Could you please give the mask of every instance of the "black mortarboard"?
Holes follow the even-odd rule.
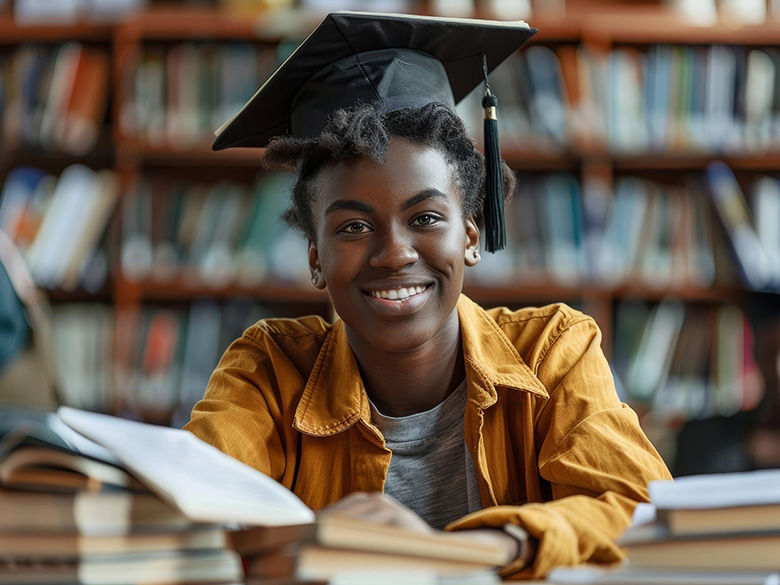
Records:
[[[231,147],[265,147],[274,136],[287,135],[312,138],[321,131],[333,111],[358,104],[379,101],[386,112],[440,101],[452,107],[483,81],[487,81],[487,74],[523,45],[537,31],[521,21],[508,22],[393,14],[365,13],[345,11],[329,14],[313,33],[296,49],[234,117],[217,130],[213,150],[219,150]],[[500,154],[489,152],[487,190],[490,198],[491,187],[500,189]],[[492,106],[490,122],[493,136],[486,135],[486,150],[492,151],[490,142],[498,143],[495,131],[495,98],[491,95],[492,102],[482,105]],[[488,250],[499,249],[504,245],[492,246],[488,238]],[[503,217],[503,191],[498,196]],[[491,217],[486,203],[486,225]],[[499,170],[497,186],[496,165]]]

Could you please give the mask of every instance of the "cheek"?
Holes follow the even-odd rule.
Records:
[[[341,278],[348,278],[363,261],[361,250],[354,246],[341,245],[330,242],[325,245],[325,250],[320,256],[320,262],[324,273],[331,276],[331,280]]]

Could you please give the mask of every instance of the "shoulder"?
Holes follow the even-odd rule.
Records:
[[[586,354],[603,355],[601,351],[601,333],[593,318],[563,303],[557,303],[539,307],[529,307],[516,310],[511,310],[503,307],[490,309],[486,312],[495,322],[503,334],[535,375],[544,377],[543,372],[548,373],[553,370],[563,375]],[[546,386],[557,383],[557,380],[543,380]]]
[[[311,315],[298,318],[266,318],[258,321],[244,331],[244,337],[258,341],[263,341],[269,339],[298,339],[304,337],[323,339],[331,329],[332,325],[325,321],[322,317],[315,315]]]
[[[244,331],[243,335],[232,343],[223,356],[221,366],[234,366],[248,358],[256,365],[266,363],[273,368],[273,364],[280,364],[282,360],[294,363],[297,368],[304,370],[312,365],[325,339],[331,330],[332,325],[320,317],[312,315],[298,318],[273,318],[261,319]]]
[[[598,328],[591,317],[563,303],[556,303],[540,307],[527,307],[517,310],[513,310],[503,307],[488,309],[487,313],[516,347],[528,345],[530,343],[554,343],[563,335],[574,330],[579,331],[590,331],[597,332]]]

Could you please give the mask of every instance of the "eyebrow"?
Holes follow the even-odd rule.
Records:
[[[410,198],[403,204],[402,209],[406,210],[428,199],[441,197],[446,198],[445,194],[437,189],[433,188],[428,188],[418,193]]]
[[[342,209],[359,211],[367,213],[373,213],[373,207],[365,203],[353,200],[338,199],[331,203],[324,211],[324,215],[327,215],[338,210],[342,210]]]
[[[329,204],[324,212],[326,216],[338,210],[351,210],[363,212],[370,214],[374,212],[374,208],[366,203],[360,201],[344,199],[338,199]],[[428,188],[416,194],[405,201],[402,206],[402,210],[407,210],[428,199],[434,198],[447,197],[444,193],[434,188]]]

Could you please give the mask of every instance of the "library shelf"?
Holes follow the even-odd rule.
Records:
[[[184,8],[158,8],[145,10],[123,23],[118,32],[121,39],[156,40],[213,40],[236,41],[264,41],[270,43],[279,43],[280,37],[267,34],[261,22],[255,19],[234,16],[211,9],[190,7]]]
[[[135,288],[140,299],[144,301],[187,301],[191,299],[211,298],[216,299],[227,299],[237,297],[246,297],[261,301],[279,302],[297,304],[327,303],[327,294],[310,286],[279,282],[268,282],[261,285],[247,286],[232,284],[221,286],[209,286],[197,280],[184,277],[166,281],[145,280],[140,282],[130,282],[126,281],[125,286]]]
[[[113,142],[101,134],[95,146],[85,153],[81,154],[75,154],[59,150],[44,148],[38,146],[26,145],[12,146],[0,145],[0,168],[6,164],[21,165],[32,165],[50,169],[61,169],[70,164],[81,163],[94,168],[101,168],[114,166],[115,157]]]
[[[114,300],[112,287],[107,284],[101,290],[93,292],[87,291],[83,289],[69,290],[64,290],[60,288],[50,289],[45,289],[46,297],[52,302],[59,303],[63,302],[68,303],[112,303]]]
[[[124,158],[132,158],[141,164],[178,166],[203,165],[221,167],[250,167],[259,168],[262,163],[263,149],[253,148],[238,148],[219,151],[212,151],[210,143],[206,143],[177,147],[155,145],[123,137],[120,144],[120,156]]]
[[[723,153],[689,150],[635,153],[612,153],[600,148],[567,149],[558,151],[551,149],[540,149],[520,144],[510,144],[502,148],[502,157],[515,171],[574,171],[584,163],[599,162],[609,165],[614,171],[643,171],[647,170],[676,171],[699,171],[715,160],[722,161],[735,170],[754,171],[773,171],[780,167],[780,151]],[[121,156],[154,165],[202,165],[234,167],[261,167],[264,150],[259,148],[239,148],[213,152],[209,143],[176,147],[151,144],[123,137],[118,147]],[[58,156],[46,152],[44,156]],[[4,154],[0,148],[0,158]]]
[[[582,155],[570,149],[562,150],[533,148],[530,144],[512,143],[502,146],[502,158],[516,171],[549,171],[574,170],[578,168],[582,161]]]
[[[773,171],[780,167],[780,151],[754,152],[741,151],[736,153],[724,153],[702,152],[682,150],[678,152],[671,151],[636,154],[614,154],[609,159],[614,170],[622,171],[665,170],[694,171],[699,171],[715,160],[719,160],[725,163],[734,170],[747,171]]]
[[[699,25],[686,21],[671,11],[644,10],[626,13],[604,14],[585,16],[581,31],[581,37],[584,42],[591,42],[596,45],[607,46],[615,44],[626,45],[672,44],[691,45],[706,45],[719,44],[752,46],[769,45],[776,45],[780,37],[780,22],[772,22],[768,20],[765,24],[755,25],[719,21],[711,25]]]
[[[113,28],[107,24],[85,22],[69,24],[19,24],[9,15],[0,15],[0,45],[13,45],[28,42],[32,39],[39,43],[53,42],[54,43],[72,41],[108,43],[110,41]]]
[[[633,284],[613,286],[595,283],[586,283],[568,286],[541,279],[525,281],[521,275],[517,280],[519,284],[494,286],[467,284],[463,291],[474,300],[485,303],[539,301],[550,302],[558,301],[571,302],[586,300],[609,302],[614,300],[635,299],[654,301],[673,299],[689,302],[721,303],[725,301],[738,301],[744,293],[741,288],[720,286],[703,288],[694,286],[675,286],[655,288]]]
[[[196,142],[180,147],[147,143],[137,134],[123,134],[119,116],[132,94],[127,85],[145,52],[165,54],[179,44],[208,45],[247,43],[264,50],[288,39],[301,39],[322,17],[293,10],[287,23],[273,11],[257,16],[239,16],[204,7],[175,5],[151,7],[115,25],[92,24],[19,26],[10,15],[0,15],[0,50],[5,52],[29,42],[53,45],[73,40],[105,46],[111,56],[109,126],[95,150],[81,157],[31,148],[10,149],[0,145],[0,174],[24,163],[57,173],[73,162],[81,162],[91,167],[117,170],[124,195],[131,193],[135,182],[148,173],[149,177],[209,183],[222,180],[251,185],[262,165],[263,149],[232,149],[220,152],[211,151],[211,136],[198,136]],[[531,44],[547,46],[560,55],[562,80],[573,104],[587,94],[580,78],[579,49],[608,51],[622,47],[644,51],[654,44],[689,46],[720,44],[750,48],[780,47],[780,21],[758,26],[717,25],[700,27],[680,22],[666,11],[621,5],[617,15],[590,9],[564,17],[539,11],[527,22],[540,30]],[[764,173],[776,176],[780,168],[780,151],[754,152],[746,149],[721,153],[695,151],[615,152],[598,142],[599,130],[589,131],[570,127],[565,148],[544,148],[542,140],[514,138],[502,128],[502,156],[522,176],[537,180],[541,174],[567,171],[583,186],[590,180],[610,185],[629,174],[652,174],[658,183],[679,183],[680,177],[698,177],[711,161],[722,160],[742,176]],[[117,210],[109,227],[108,246],[114,269],[104,290],[98,292],[47,290],[49,299],[56,303],[108,304],[119,312],[139,312],[154,305],[183,306],[194,300],[213,299],[221,303],[237,298],[248,298],[280,309],[279,314],[294,316],[312,311],[331,318],[332,314],[327,294],[304,283],[265,282],[257,286],[228,285],[215,287],[180,276],[169,280],[132,282],[123,277],[117,265],[122,241],[122,215]],[[594,316],[603,333],[603,346],[608,356],[613,349],[617,309],[625,301],[637,301],[651,306],[671,298],[708,310],[731,304],[744,305],[748,294],[740,285],[704,288],[689,286],[649,287],[636,283],[613,285],[589,281],[566,286],[545,277],[520,273],[507,283],[490,286],[490,281],[467,281],[464,293],[485,306],[539,304],[563,301]],[[477,17],[490,18],[486,2],[478,3]],[[423,11],[433,3],[422,2]]]
[[[464,294],[480,303],[506,303],[532,301],[553,302],[557,301],[572,302],[587,299],[607,301],[625,299],[641,299],[651,301],[674,299],[690,302],[722,302],[726,300],[737,301],[743,293],[738,287],[718,287],[704,288],[691,286],[656,288],[634,285],[611,286],[595,284],[563,285],[544,279],[523,282],[522,277],[518,277],[519,284],[490,286],[468,282],[464,287]],[[179,277],[169,280],[123,281],[123,287],[135,289],[138,298],[144,301],[185,301],[198,298],[210,298],[225,299],[235,297],[248,297],[261,301],[270,301],[297,304],[328,303],[327,293],[304,284],[270,281],[261,285],[246,286],[238,284],[230,284],[222,286],[211,286],[193,278]]]

